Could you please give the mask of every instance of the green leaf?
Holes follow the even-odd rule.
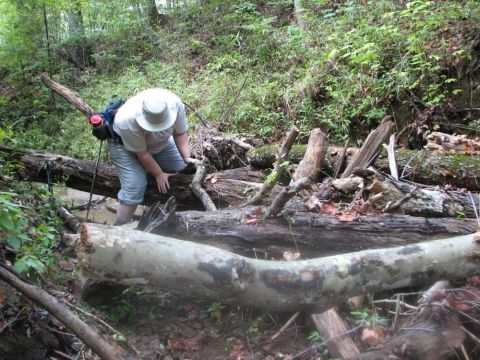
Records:
[[[8,241],[9,245],[10,245],[15,249],[19,249],[22,243],[21,239],[16,235],[18,234],[9,234],[7,241]]]
[[[36,271],[41,273],[45,271],[45,266],[39,259],[34,256],[30,255],[25,255],[15,262],[15,269],[20,273],[25,273],[32,269]]]
[[[9,214],[5,212],[1,212],[3,213],[0,213],[0,226],[10,231],[14,230],[14,224],[13,220]]]

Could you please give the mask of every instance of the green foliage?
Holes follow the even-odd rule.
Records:
[[[35,277],[35,272],[44,272],[54,264],[55,260],[53,249],[58,241],[61,222],[56,215],[53,207],[48,202],[48,195],[44,187],[35,187],[25,184],[19,184],[17,187],[18,193],[6,192],[0,192],[0,237],[6,240],[9,245],[17,250],[17,259],[15,263],[15,267],[18,272],[29,275],[33,280]],[[28,189],[24,188],[28,185]],[[30,204],[27,206],[22,204]]]
[[[310,342],[319,342],[324,340],[323,336],[317,331],[316,330],[311,332],[310,333],[307,338]]]
[[[61,82],[77,91],[95,109],[101,110],[113,94],[126,98],[147,87],[159,86],[171,89],[209,122],[226,124],[226,131],[254,134],[263,139],[277,140],[293,122],[300,126],[302,141],[313,127],[321,127],[337,140],[356,133],[361,136],[396,107],[418,111],[443,104],[451,97],[462,96],[458,79],[473,59],[469,46],[480,26],[480,3],[472,0],[457,2],[419,0],[406,2],[388,0],[360,2],[352,0],[333,2],[317,0],[303,1],[308,29],[303,30],[294,25],[292,1],[226,1],[190,2],[185,6],[166,11],[164,26],[151,27],[145,14],[146,0],[137,1],[134,7],[129,0],[107,1],[83,0],[79,2],[83,16],[84,36],[74,35],[65,24],[75,2],[26,0],[19,2],[8,0],[0,3],[1,41],[6,45],[0,55],[0,67],[9,69],[8,81],[14,84],[24,84],[49,67],[57,73]],[[94,158],[98,149],[84,118],[60,100],[52,107],[49,91],[37,84],[12,103],[7,97],[0,97],[0,116],[12,123],[20,119],[32,119],[15,128],[15,139],[23,146],[42,148],[84,158]],[[81,72],[73,72],[72,52],[75,46],[91,52],[92,64]],[[45,2],[50,30],[50,60],[47,56],[43,12]],[[31,21],[20,29],[26,13]],[[478,124],[470,119],[473,130]]]
[[[382,317],[375,313],[376,312],[371,313],[366,310],[362,310],[364,311],[353,311],[349,313],[352,315],[355,319],[356,317],[356,323],[359,324],[361,323],[370,328],[375,328],[376,324],[380,324],[386,326],[388,326],[388,324],[390,320],[387,318]]]

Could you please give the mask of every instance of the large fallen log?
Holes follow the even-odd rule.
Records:
[[[399,174],[405,179],[428,185],[446,185],[448,184],[474,191],[480,191],[480,157],[467,154],[445,154],[435,153],[425,150],[420,151],[414,150],[399,149],[396,151],[397,163],[399,170]],[[247,155],[251,165],[259,167],[270,167],[274,160],[277,149],[276,145],[268,145],[260,148],[250,150]],[[321,172],[330,175],[333,173],[338,156],[342,149],[335,147],[329,147],[327,150],[325,161]],[[294,145],[291,150],[289,160],[292,162],[297,163],[301,160],[306,149],[306,145]],[[389,173],[389,165],[387,156],[381,155],[373,164],[377,168]],[[347,152],[347,156],[352,156],[356,150],[350,147]]]
[[[383,291],[433,282],[439,279],[458,280],[479,272],[478,259],[479,244],[474,240],[475,234],[421,243],[411,246],[365,251],[302,261],[270,261],[246,258],[214,247],[187,242],[121,227],[96,226],[83,224],[81,231],[82,245],[77,248],[77,254],[85,276],[96,279],[106,279],[133,284],[146,284],[179,292],[186,296],[197,296],[214,299],[233,304],[252,306],[272,310],[287,310],[312,309],[319,311],[329,309],[343,299],[368,291]]]
[[[336,215],[318,214],[307,212],[287,212],[281,216],[252,224],[248,219],[255,218],[258,208],[228,209],[213,212],[193,211],[176,212],[174,224],[163,230],[161,234],[187,240],[218,246],[236,253],[251,257],[272,258],[281,258],[284,251],[299,251],[303,258],[312,258],[326,255],[367,249],[398,246],[474,232],[478,227],[476,220],[464,219],[431,219],[416,217],[395,215],[363,216],[351,221],[341,221]]]
[[[90,192],[95,166],[95,161],[78,159],[59,155],[32,151],[19,151],[0,145],[0,152],[5,152],[10,160],[20,162],[22,170],[20,176],[27,180],[43,182],[47,182],[47,174],[45,166],[46,161],[51,161],[53,171],[52,175],[54,181],[65,182],[66,186],[86,192]],[[208,175],[204,181],[203,185],[214,202],[218,207],[223,206],[239,204],[250,194],[260,187],[264,179],[264,172],[247,168],[228,170]],[[188,174],[178,174],[169,179],[170,185],[170,194],[160,194],[154,178],[149,175],[149,183],[145,195],[145,204],[151,204],[157,201],[166,201],[173,193],[180,208],[202,209],[203,205],[194,194],[190,187],[193,176]],[[115,167],[104,163],[100,163],[96,177],[94,190],[96,194],[112,197],[116,197],[120,184]]]

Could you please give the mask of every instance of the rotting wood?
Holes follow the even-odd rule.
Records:
[[[395,126],[394,122],[389,119],[392,117],[386,117],[375,130],[370,133],[362,146],[355,156],[351,159],[343,173],[341,177],[344,178],[350,176],[357,167],[362,168],[366,167],[371,161],[375,154],[378,152],[382,145],[391,134]]]
[[[322,335],[326,342],[327,347],[331,356],[345,358],[354,356],[360,353],[357,347],[353,341],[349,333],[346,324],[338,313],[334,307],[322,313],[311,314],[311,318],[320,334]]]
[[[324,159],[328,144],[328,137],[324,132],[317,128],[312,131],[309,138],[306,152],[302,160],[295,171],[291,181],[294,182],[304,177],[310,177],[314,183],[317,179],[321,168],[323,164]]]
[[[84,274],[93,279],[108,279],[133,284],[142,283],[179,292],[186,296],[221,299],[227,303],[286,311],[308,309],[320,312],[329,309],[340,301],[367,291],[383,291],[433,282],[440,279],[455,280],[478,273],[478,255],[479,245],[472,234],[458,237],[420,243],[410,246],[365,251],[303,261],[270,261],[246,258],[214,247],[187,242],[139,231],[107,226],[82,224],[81,231],[82,246],[78,246],[77,252]]]
[[[379,207],[388,211],[392,211],[394,206],[401,209],[402,213],[415,216],[438,217],[454,217],[461,216],[471,218],[476,218],[475,209],[479,207],[480,200],[477,196],[471,197],[468,193],[460,191],[450,191],[425,188],[418,188],[407,183],[384,179],[382,182],[373,176],[366,180],[365,189],[373,196],[382,193],[383,195],[374,203]]]
[[[274,187],[285,171],[286,167],[285,162],[287,161],[290,150],[293,144],[299,133],[299,129],[293,125],[279,150],[275,167],[265,181],[261,188],[256,192],[254,196],[245,202],[244,206],[260,204],[264,199],[271,191]]]
[[[56,298],[38,287],[23,282],[3,267],[0,267],[0,278],[7,283],[19,291],[27,297],[47,310],[53,316],[63,323],[66,327],[82,340],[96,354],[102,359],[107,360],[118,360],[124,358],[114,348],[96,333],[93,329],[67,310],[65,306],[59,302]]]
[[[64,218],[64,222],[70,230],[71,230],[75,233],[77,233],[80,225],[81,224],[79,220],[72,214],[66,209],[62,206],[57,206],[57,211],[60,217]]]
[[[480,138],[470,139],[465,135],[452,135],[439,132],[433,132],[427,136],[427,144],[424,149],[426,149],[434,151],[452,153],[469,154],[473,155],[476,154],[480,154]]]
[[[337,162],[334,168],[333,175],[333,179],[337,179],[342,167],[346,156],[347,150],[349,143],[349,139],[347,139],[343,148],[338,157]]]

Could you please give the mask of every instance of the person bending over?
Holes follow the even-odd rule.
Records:
[[[191,158],[187,131],[188,127],[186,118],[184,105],[178,96],[168,90],[159,88],[152,88],[141,92],[126,101],[119,109],[115,117],[113,128],[115,132],[120,137],[121,141],[110,140],[109,145],[110,156],[118,172],[121,186],[118,196],[119,205],[117,211],[117,217],[115,225],[122,225],[128,223],[132,218],[138,204],[142,204],[147,183],[147,170],[155,177],[159,192],[166,193],[169,189],[169,177],[184,169],[188,163],[192,163],[196,160]]]

